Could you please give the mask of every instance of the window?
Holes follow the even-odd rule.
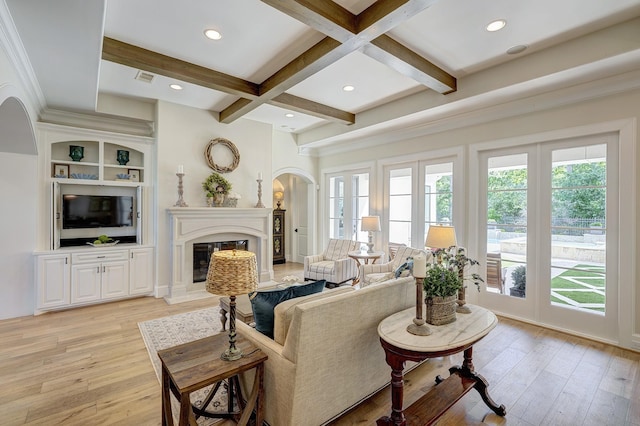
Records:
[[[412,168],[403,168],[391,170],[389,180],[389,209],[388,234],[390,242],[399,243],[403,243],[408,246],[412,246],[412,228],[411,224],[412,218]]]
[[[329,178],[329,234],[331,238],[343,239],[345,235],[344,222],[344,178],[341,176]]]
[[[386,218],[388,225],[387,242],[396,243],[402,243],[415,248],[424,248],[424,243],[429,227],[436,224],[444,224],[453,225],[455,221],[454,214],[454,205],[461,202],[463,194],[456,194],[455,190],[462,191],[462,187],[456,183],[463,180],[455,177],[454,168],[457,159],[451,156],[445,157],[434,156],[433,159],[392,165],[385,167],[385,192],[388,205],[388,214]],[[464,232],[461,226],[455,228],[459,238]],[[459,224],[464,221],[459,218]]]
[[[606,153],[606,145],[594,145],[563,149],[552,150],[551,203],[551,241],[550,296],[552,304],[559,307],[578,309],[593,312],[604,313],[606,304],[606,221],[607,164]]]
[[[350,239],[363,242],[367,241],[367,233],[360,232],[360,224],[362,216],[369,216],[370,208],[369,194],[370,188],[369,172],[355,172],[353,173],[345,173],[328,177],[328,200],[329,238]],[[352,184],[346,185],[347,181]]]
[[[425,178],[424,190],[425,228],[423,241],[425,240],[428,230],[431,225],[451,225],[453,222],[453,162],[442,163],[424,166],[424,172]]]
[[[487,290],[522,298],[526,297],[525,283],[526,275],[527,232],[528,227],[527,218],[528,171],[527,164],[527,153],[510,155],[490,157],[488,161],[487,186],[486,226],[487,238],[486,260],[487,270]],[[500,268],[494,271],[490,268]]]

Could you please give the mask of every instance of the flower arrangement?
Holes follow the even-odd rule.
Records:
[[[432,262],[427,264],[427,273],[423,283],[424,294],[426,298],[433,297],[448,297],[456,295],[458,291],[463,288],[465,279],[473,282],[480,292],[480,283],[484,281],[479,274],[473,273],[467,276],[463,275],[465,266],[479,265],[477,261],[467,257],[463,248],[457,248],[453,246],[446,249],[438,249],[433,252]]]
[[[203,188],[207,194],[207,197],[214,197],[214,195],[219,194],[225,195],[228,194],[232,187],[231,183],[221,175],[213,171],[202,184]]]

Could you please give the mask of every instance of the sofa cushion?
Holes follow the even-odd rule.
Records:
[[[251,292],[248,299],[251,301],[255,325],[256,330],[273,339],[274,317],[274,310],[275,306],[284,301],[294,298],[321,292],[326,284],[326,280],[321,280],[307,284],[290,286],[284,289]]]
[[[285,301],[277,305],[274,309],[274,328],[273,332],[274,336],[274,341],[279,344],[284,345],[289,327],[292,319],[294,310],[297,305],[310,301],[333,296],[351,291],[356,291],[354,287],[349,286],[345,287],[337,287],[333,289],[326,289],[320,293],[308,295],[309,296],[299,297]]]

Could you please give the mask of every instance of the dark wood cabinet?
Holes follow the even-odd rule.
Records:
[[[285,254],[285,214],[286,210],[276,209],[273,212],[273,264],[286,263]]]

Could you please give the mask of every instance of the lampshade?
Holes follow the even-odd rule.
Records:
[[[363,216],[361,224],[361,231],[374,232],[381,231],[380,219],[379,216]]]
[[[457,245],[455,230],[453,226],[430,226],[427,235],[425,242],[425,246],[430,248],[437,249],[441,249],[446,248]]]
[[[255,253],[243,250],[224,250],[212,253],[207,276],[206,288],[208,292],[218,295],[234,296],[248,293],[256,290],[258,285],[257,270],[257,263]]]
[[[284,192],[280,191],[276,191],[275,193],[274,191],[274,199],[278,201],[280,201],[284,199]]]

